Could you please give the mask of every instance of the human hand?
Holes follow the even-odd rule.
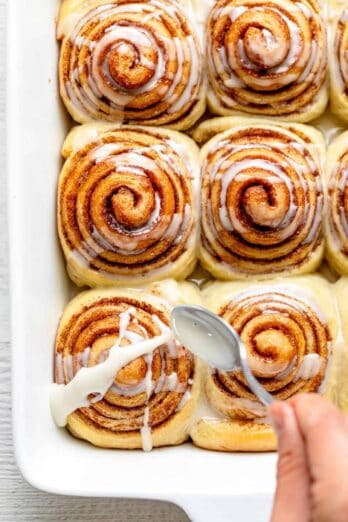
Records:
[[[269,411],[278,439],[279,456],[277,474],[277,485],[271,522],[348,522],[348,420],[330,402],[316,394],[300,394],[285,402],[275,402],[270,406]]]

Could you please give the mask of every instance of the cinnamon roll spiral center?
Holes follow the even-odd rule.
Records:
[[[270,378],[275,377],[288,369],[294,361],[297,353],[296,343],[299,338],[303,341],[303,336],[299,327],[294,321],[279,314],[272,314],[268,316],[255,317],[246,324],[242,332],[242,339],[247,349],[249,364],[254,374],[259,377],[266,378]]]
[[[141,48],[141,53],[133,42],[121,41],[112,48],[106,60],[106,65],[110,76],[119,87],[127,90],[138,89],[148,83],[154,75],[157,58],[155,49],[149,45]]]
[[[145,379],[148,368],[144,357],[139,357],[127,365],[118,372],[115,378],[115,383],[121,386],[136,386]],[[111,335],[104,335],[93,340],[90,347],[89,362],[89,366],[94,366],[99,364],[107,358],[110,350],[119,338],[119,335],[113,334]],[[132,343],[128,340],[123,338],[120,342],[120,349]]]
[[[268,172],[263,171],[259,173],[254,173],[254,177],[255,181],[253,185],[247,187],[243,194],[242,203],[246,214],[251,221],[256,225],[261,227],[276,228],[282,223],[288,211],[290,196],[286,185],[281,183],[272,184],[271,179],[266,179],[271,177]]]
[[[130,180],[134,180],[134,183],[128,182],[127,186],[121,186],[111,197],[111,202],[113,213],[117,222],[126,228],[131,229],[139,228],[145,226],[150,219],[156,205],[155,198],[155,194],[150,180],[147,178],[134,179],[130,174]]]
[[[249,62],[250,66],[255,66],[262,69],[267,69],[278,66],[285,60],[289,53],[291,37],[288,26],[279,14],[269,8],[262,11],[247,12],[240,17],[239,22],[239,35],[243,36],[239,46],[244,45],[245,54]],[[232,25],[231,36],[233,47],[238,36],[238,25]]]
[[[115,380],[116,384],[120,385],[131,386],[135,386],[142,382],[145,378],[148,369],[144,358],[139,358],[120,370],[117,375]]]

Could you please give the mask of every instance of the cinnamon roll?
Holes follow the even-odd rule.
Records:
[[[204,267],[219,279],[267,278],[278,275],[294,275],[314,271],[320,264],[324,248],[321,225],[324,201],[321,176],[325,147],[322,135],[313,128],[297,124],[275,124],[269,121],[246,120],[235,118],[218,118],[201,124],[194,136],[200,143],[217,131],[221,131],[201,149],[202,187],[202,237],[200,251],[200,260]]]
[[[348,46],[348,3],[337,0],[331,0],[330,4],[331,22],[331,39],[329,47],[330,51],[330,103],[332,112],[348,123],[348,62],[347,58]]]
[[[318,275],[283,280],[279,279],[270,285],[263,283],[214,283],[203,291],[203,299],[206,306],[226,320],[238,333],[246,347],[251,370],[267,390],[278,400],[285,400],[300,392],[319,392],[335,400],[335,374],[332,363],[336,356],[335,348],[338,328],[334,302],[329,283]],[[237,450],[269,450],[275,448],[275,437],[265,418],[266,410],[250,390],[240,368],[228,373],[214,369],[207,372],[205,388],[209,402],[217,412],[216,419],[205,418],[194,427],[191,436],[197,445],[212,449]]]
[[[348,140],[348,132],[344,132],[329,145],[327,159],[326,177],[327,185],[327,213],[325,226],[326,230],[326,257],[331,267],[340,274],[348,275]]]
[[[209,108],[214,114],[229,115],[247,113],[273,117],[288,121],[307,122],[319,116],[325,109],[328,97],[326,81],[327,61],[327,45],[324,15],[319,0],[216,0],[209,13],[206,30],[207,48],[207,67],[210,86],[208,97]]]
[[[59,234],[71,279],[79,286],[87,286],[140,284],[169,277],[183,279],[191,273],[195,266],[198,236],[197,199],[199,171],[198,148],[190,138],[173,131],[148,127],[121,127],[105,123],[87,125],[75,128],[69,136],[63,148],[63,154],[66,159],[59,181],[58,202],[58,224]]]
[[[149,451],[152,447],[180,444],[188,438],[201,387],[200,365],[183,346],[179,345],[174,339],[161,345],[151,353],[138,357],[122,368],[115,376],[105,395],[95,396],[92,382],[86,404],[70,414],[67,420],[67,427],[74,436],[90,442],[98,447],[127,449],[142,448]],[[171,305],[163,298],[148,290],[140,289],[99,289],[81,293],[68,305],[63,314],[56,337],[55,366],[55,382],[60,385],[75,382],[82,369],[88,378],[88,370],[107,361],[111,349],[126,350],[145,340],[156,338],[165,330],[169,330]],[[184,294],[188,288],[176,290]],[[179,288],[180,283],[171,283]]]
[[[180,130],[190,128],[205,110],[205,85],[202,72],[202,55],[198,37],[182,3],[174,0],[94,0],[87,2],[83,0],[65,0],[61,10],[58,25],[58,37],[62,42],[60,61],[60,92],[67,109],[78,123],[87,123],[97,119],[116,122],[169,126]]]

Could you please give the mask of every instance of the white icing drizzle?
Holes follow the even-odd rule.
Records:
[[[119,339],[118,344],[124,338],[132,315],[136,313],[136,311],[134,307],[130,307],[130,308],[120,314],[119,319]]]
[[[204,391],[200,394],[197,409],[195,413],[195,418],[197,421],[205,419],[209,421],[214,420],[219,421],[223,420],[227,420],[225,416],[220,412],[213,407],[208,400]]]
[[[88,398],[90,394],[97,394],[98,398],[103,397],[113,384],[116,375],[122,368],[134,360],[141,356],[152,354],[156,348],[173,340],[173,334],[169,328],[160,321],[156,315],[156,324],[161,328],[161,335],[153,338],[142,341],[130,346],[119,348],[121,340],[127,328],[132,310],[128,310],[120,315],[120,332],[118,340],[114,346],[110,349],[108,357],[106,361],[95,366],[81,369],[67,385],[59,384],[53,384],[51,389],[50,400],[52,415],[56,423],[60,427],[65,426],[69,415],[77,409],[90,406],[90,402]]]
[[[92,260],[98,256],[98,254],[103,252],[103,249],[99,249],[94,252],[91,251],[86,243],[82,243],[80,249],[75,249],[70,251],[67,256],[67,259],[70,264],[72,262],[90,269],[90,260]],[[159,268],[154,268],[150,270],[152,275],[156,274],[156,278],[160,279],[164,276],[168,276],[173,265],[173,262],[169,262]],[[121,274],[113,274],[104,270],[98,270],[98,274],[102,275],[106,277],[110,280],[118,281],[120,280],[125,281],[129,281],[129,275]],[[142,274],[142,277],[145,277],[146,273]]]
[[[163,388],[166,378],[166,374],[165,369],[166,365],[165,363],[165,359],[163,356],[163,351],[161,351],[161,359],[162,357],[161,364],[161,373],[154,390],[156,394],[160,392]]]
[[[182,218],[180,214],[174,214],[172,220],[163,237],[163,239],[169,239],[173,240],[173,238],[177,237],[182,222]]]
[[[324,199],[323,195],[319,195],[317,201],[317,207],[315,215],[312,224],[311,228],[307,236],[303,242],[303,244],[308,244],[312,243],[317,235],[321,225],[322,221],[322,212],[324,203]]]
[[[178,376],[176,372],[172,372],[171,374],[166,376],[166,378],[164,386],[163,391],[177,391],[178,389]]]
[[[228,11],[228,13],[232,22],[233,22],[238,18],[244,13],[248,10],[247,9],[245,6],[237,6],[239,7],[235,7],[229,8],[231,7],[226,7],[220,11],[219,16],[223,16],[225,13],[225,11]]]
[[[58,384],[63,384],[65,381],[63,367],[63,357],[61,353],[60,353],[56,355],[55,364],[56,380]]]
[[[178,353],[177,350],[178,344],[176,340],[175,339],[168,343],[168,349],[170,357],[174,359],[178,357]]]
[[[183,218],[182,216],[180,225],[181,223],[180,231],[173,243],[175,245],[176,245],[180,244],[183,238],[183,237],[190,225],[192,216],[192,211],[191,206],[187,203],[186,202],[184,209]]]
[[[79,354],[79,361],[82,367],[88,367],[89,359],[90,355],[90,351],[91,351],[90,347],[87,347],[86,349]]]
[[[118,152],[119,146],[118,144],[111,143],[107,143],[97,147],[91,155],[91,159],[92,159],[97,163],[104,162],[102,161],[108,160],[106,161],[111,161],[113,155],[114,155]],[[131,157],[129,153],[128,154],[128,158],[131,159]]]
[[[190,390],[187,390],[182,396],[182,397],[176,409],[176,411],[180,411],[187,403],[191,398],[192,396],[192,392],[191,394]]]
[[[252,400],[244,398],[241,398],[237,397],[239,398],[234,398],[233,403],[233,404],[235,408],[239,408],[242,410],[244,409],[248,411],[253,413],[256,416],[260,418],[264,417],[266,413],[266,409],[262,404],[257,401]]]
[[[315,295],[308,289],[301,289],[298,285],[289,283],[281,283],[274,282],[274,285],[264,284],[258,289],[248,290],[243,291],[236,296],[235,299],[241,299],[245,297],[251,297],[250,303],[254,304],[263,299],[264,294],[272,294],[272,303],[279,302],[286,304],[289,304],[289,298],[291,306],[294,306],[298,311],[303,312],[303,308],[301,305],[301,301],[307,305],[315,312],[322,324],[328,324],[328,319],[324,311],[317,304]],[[266,311],[270,303],[265,303]],[[295,298],[297,300],[291,300],[291,297]]]
[[[294,378],[294,382],[296,382],[300,379],[309,380],[314,378],[320,371],[322,364],[322,359],[319,354],[315,353],[311,353],[305,355],[296,375]]]
[[[291,373],[294,369],[297,362],[297,355],[295,355],[295,356],[288,367],[283,371],[276,375],[275,380],[282,380],[287,378],[287,376],[291,374]],[[263,313],[269,315],[267,314],[272,313],[274,312],[267,309]],[[275,314],[277,314],[280,312],[278,311],[274,311]]]
[[[90,347],[88,347],[83,351],[73,355],[69,354],[65,356],[61,353],[56,354],[55,361],[55,366],[56,380],[58,384],[64,384],[66,380],[70,380],[74,377],[75,373],[75,368],[88,367],[90,352]]]
[[[138,385],[134,386],[135,385],[131,386],[128,387],[124,385],[120,386],[114,383],[112,385],[110,389],[110,391],[118,395],[126,397],[133,397],[140,394],[145,392],[145,382],[143,379]]]
[[[306,68],[304,69],[302,74],[297,81],[297,83],[300,83],[306,80],[314,66],[314,64],[316,60],[318,51],[317,44],[313,39],[311,46],[312,45],[311,57],[307,64]]]
[[[180,98],[168,109],[168,114],[173,113],[182,109],[186,105],[187,105],[192,98],[192,92],[198,80],[199,62],[200,56],[195,42],[192,36],[188,36],[186,42],[190,52],[190,58],[191,62],[190,73],[188,81],[184,90]],[[180,82],[180,78],[177,80]]]
[[[153,358],[152,353],[145,357],[146,362],[147,366],[147,370],[145,378],[145,390],[147,397],[147,404],[145,408],[144,415],[144,422],[143,426],[140,431],[141,436],[142,440],[142,447],[145,452],[151,451],[153,447],[152,434],[151,428],[149,424],[150,418],[150,399],[153,387],[152,378],[152,364]]]
[[[150,414],[150,409],[148,405],[145,409],[144,414],[144,424],[140,431],[141,433],[143,451],[148,452],[150,452],[153,448],[153,444],[151,427],[149,426]]]
[[[66,355],[68,356],[64,357],[64,363],[65,375],[67,376],[67,380],[69,381],[73,379],[74,375],[73,369],[72,356],[70,355]]]

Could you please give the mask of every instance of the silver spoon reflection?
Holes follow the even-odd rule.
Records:
[[[224,320],[215,314],[206,309],[199,306],[183,305],[174,307],[172,312],[171,321],[175,337],[194,354],[198,356],[206,362],[209,366],[226,371],[231,371],[237,368],[242,368],[246,380],[251,390],[265,406],[270,405],[274,400],[271,394],[267,392],[252,374],[248,363],[246,348],[238,335],[232,327]]]

